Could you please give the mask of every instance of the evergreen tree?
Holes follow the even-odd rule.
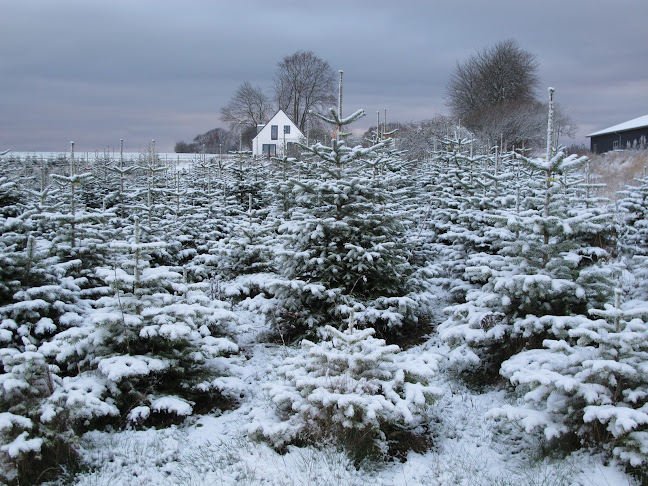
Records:
[[[54,479],[63,465],[75,460],[76,454],[74,443],[75,435],[70,426],[65,409],[53,410],[49,402],[55,388],[56,375],[52,372],[43,355],[25,338],[25,345],[20,349],[8,347],[0,349],[0,362],[4,371],[0,376],[0,480],[5,484],[34,484],[43,480]]]
[[[0,479],[9,484],[22,484],[52,478],[60,465],[74,459],[74,437],[65,409],[52,410],[49,401],[59,380],[57,367],[51,367],[39,349],[59,333],[81,323],[91,306],[81,292],[88,280],[79,276],[80,260],[60,261],[49,238],[53,238],[53,233],[34,218],[46,206],[49,189],[45,188],[41,192],[25,189],[20,197],[9,195],[3,198],[7,204],[0,219],[0,260],[2,264],[0,271],[0,382]],[[3,184],[2,189],[17,192],[18,185],[9,187]],[[37,201],[29,201],[35,192],[38,197]],[[26,179],[21,181],[21,186],[31,182]]]
[[[131,258],[122,262],[123,268],[98,268],[97,273],[113,292],[100,298],[90,323],[60,334],[45,350],[69,371],[82,370],[78,379],[69,379],[60,395],[62,399],[77,389],[79,379],[92,383],[88,390],[95,402],[115,407],[121,417],[137,424],[180,419],[198,410],[207,410],[223,404],[240,393],[240,387],[230,378],[231,368],[229,356],[237,352],[239,347],[224,336],[235,317],[223,302],[212,302],[204,293],[204,285],[193,285],[182,281],[182,275],[167,267],[149,267],[150,253],[164,244],[160,242],[143,243],[139,241],[139,229],[136,223],[133,242],[115,242],[112,247],[130,252]],[[107,407],[96,406],[97,417],[83,417],[88,424],[107,413]]]
[[[273,220],[267,218],[268,210],[253,210],[253,194],[249,194],[249,208],[247,212],[240,211],[236,222],[232,224],[230,234],[212,246],[211,252],[214,257],[212,261],[215,263],[218,275],[230,279],[242,275],[267,272],[272,270],[273,262],[272,246],[275,237]]]
[[[499,233],[499,248],[494,256],[477,254],[469,259],[465,272],[467,280],[478,281],[483,284],[466,292],[466,301],[450,307],[451,317],[439,328],[442,338],[454,345],[453,362],[459,368],[470,367],[491,380],[496,379],[500,363],[523,349],[539,347],[544,339],[553,336],[564,322],[565,317],[586,313],[590,307],[601,305],[610,298],[615,267],[606,263],[610,256],[607,250],[613,240],[611,214],[599,207],[592,207],[579,189],[580,179],[571,175],[588,160],[584,157],[568,156],[561,150],[555,152],[549,143],[546,159],[530,159],[519,155],[529,171],[528,194],[515,208],[493,211],[487,217],[495,222],[493,232]]]
[[[247,428],[251,434],[266,437],[276,448],[300,440],[317,442],[328,437],[343,446],[358,460],[369,456],[380,457],[388,454],[389,439],[399,435],[405,439],[404,431],[422,434],[429,404],[440,396],[441,391],[427,384],[436,370],[436,362],[432,356],[422,356],[417,360],[406,361],[399,359],[399,346],[386,344],[384,340],[374,338],[375,330],[371,328],[360,330],[354,327],[352,314],[349,327],[344,332],[330,326],[323,327],[324,339],[318,344],[306,340],[302,340],[302,354],[288,360],[279,372],[287,381],[283,384],[269,384],[267,388],[283,422],[269,426],[266,421],[253,423]]]
[[[404,243],[404,217],[395,203],[391,175],[386,169],[382,175],[375,172],[372,164],[381,148],[388,146],[391,141],[383,141],[369,148],[347,147],[341,136],[337,136],[330,147],[319,144],[303,149],[317,157],[317,161],[311,169],[312,177],[292,178],[291,185],[296,205],[290,212],[290,218],[278,227],[283,245],[277,250],[277,267],[282,279],[274,280],[269,286],[277,307],[270,315],[277,331],[289,337],[317,329],[327,323],[342,323],[354,309],[359,324],[377,328],[381,332],[406,332],[416,321],[423,304],[417,302],[415,283],[411,278],[413,270],[408,261],[409,252]],[[350,124],[365,114],[362,110],[342,120],[332,108],[330,119],[322,118],[340,133]]]
[[[492,410],[489,415],[517,421],[529,432],[534,429],[540,429],[548,439],[574,434],[586,445],[604,449],[622,461],[646,472],[648,445],[648,381],[645,376],[648,359],[648,309],[643,301],[631,301],[621,306],[621,290],[618,288],[615,305],[606,304],[604,309],[593,309],[590,314],[601,319],[590,319],[584,316],[565,318],[561,331],[555,330],[555,338],[544,340],[542,348],[521,352],[503,363],[501,371],[523,396],[520,406],[508,406]]]

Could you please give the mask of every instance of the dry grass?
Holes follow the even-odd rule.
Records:
[[[607,185],[602,194],[614,200],[617,191],[624,189],[628,185],[636,185],[640,184],[634,179],[648,177],[648,150],[631,150],[610,152],[603,154],[588,154],[591,162],[590,167],[593,175],[599,178],[599,181]]]

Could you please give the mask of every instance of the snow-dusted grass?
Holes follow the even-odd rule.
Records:
[[[139,484],[174,485],[252,485],[263,484],[287,486],[347,484],[362,485],[369,484],[372,475],[366,471],[356,469],[346,455],[331,447],[313,448],[292,448],[282,457],[265,445],[249,441],[244,437],[218,439],[198,438],[199,433],[176,429],[155,434],[144,432],[126,432],[114,435],[104,434],[94,434],[86,443],[101,453],[94,453],[88,460],[95,470],[77,478],[77,485],[90,486],[108,484],[116,486]]]
[[[601,190],[606,197],[614,198],[617,191],[624,189],[628,185],[638,185],[635,179],[645,177],[648,164],[648,150],[625,150],[610,152],[599,155],[593,154],[589,155],[592,173],[598,177],[600,182],[606,184],[606,187]]]

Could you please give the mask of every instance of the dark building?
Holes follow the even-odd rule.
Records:
[[[643,148],[648,147],[648,114],[621,124],[587,135],[590,139],[591,144],[590,148],[593,153],[602,153],[620,149]]]

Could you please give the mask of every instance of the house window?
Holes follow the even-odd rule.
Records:
[[[290,125],[284,125],[284,134],[290,134]]]
[[[271,125],[271,140],[277,140],[278,138],[278,125]]]
[[[276,156],[276,144],[263,144],[262,147],[262,151],[264,155],[268,157],[275,156]]]

